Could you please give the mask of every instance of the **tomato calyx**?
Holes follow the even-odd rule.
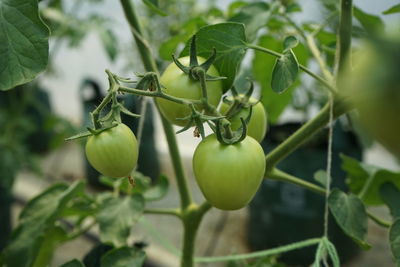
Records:
[[[82,138],[88,137],[93,135],[97,135],[105,131],[115,127],[119,124],[118,123],[114,123],[114,124],[105,127],[99,128],[101,129],[96,129],[88,127],[87,128],[88,131],[82,132],[70,137],[66,138],[65,141],[70,141]]]
[[[189,66],[185,66],[172,54],[172,58],[177,67],[182,70],[186,74],[188,74],[190,78],[196,81],[202,81],[203,78],[206,81],[214,81],[226,79],[226,77],[217,77],[210,75],[206,73],[215,61],[216,57],[216,50],[214,47],[210,57],[203,63],[199,65],[197,57],[196,39],[196,35],[193,35],[190,45],[190,53],[189,51],[190,61]]]
[[[223,115],[225,115],[227,119],[229,119],[233,117],[237,114],[243,109],[249,108],[254,106],[259,103],[260,100],[254,101],[250,101],[252,93],[253,93],[254,89],[254,85],[251,81],[249,89],[243,94],[239,94],[234,86],[231,89],[233,99],[226,96],[222,99],[222,101],[230,106],[229,110]]]
[[[241,125],[236,131],[232,131],[230,126],[230,122],[227,120],[219,120],[217,121],[215,129],[213,129],[216,134],[217,138],[217,140],[221,143],[226,145],[230,145],[238,143],[245,139],[247,135],[247,125],[250,120],[252,113],[252,106],[250,106],[248,115],[245,119],[241,117],[240,116]]]

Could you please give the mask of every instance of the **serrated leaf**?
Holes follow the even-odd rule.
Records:
[[[348,195],[338,189],[334,189],[330,194],[328,200],[329,207],[336,221],[345,233],[349,236],[358,244],[365,249],[371,248],[369,244],[365,242],[365,238],[367,233],[367,221],[368,217],[364,206],[362,202],[359,198],[354,195]]]
[[[143,213],[144,204],[144,200],[142,196],[138,194],[127,196],[122,198],[110,197],[107,198],[102,201],[99,212],[96,218],[100,227],[100,238],[103,243],[112,244],[117,247],[125,245],[130,234],[130,230]]]
[[[168,14],[159,8],[158,0],[143,0],[143,3],[148,7],[154,12],[162,16],[167,16]]]
[[[80,261],[76,259],[74,259],[72,260],[67,262],[60,266],[61,267],[85,267],[85,265]]]
[[[224,93],[232,86],[232,85],[240,64],[244,56],[246,48],[245,44],[246,40],[244,25],[237,23],[230,22],[228,23],[223,23],[211,25],[200,28],[196,34],[197,38],[197,55],[206,58],[208,58],[212,53],[214,47],[217,52],[216,60],[213,65],[217,68],[221,77],[227,77],[227,79],[222,80]],[[179,56],[181,57],[189,55],[190,39]]]
[[[294,36],[289,36],[285,38],[283,44],[283,51],[285,51],[295,48],[299,43],[298,39]]]
[[[38,253],[42,243],[44,240],[44,236],[46,229],[53,225],[55,221],[62,212],[69,200],[76,196],[83,194],[84,182],[80,181],[69,186],[65,184],[57,184],[52,186],[30,201],[22,211],[19,219],[20,223],[13,232],[10,242],[3,252],[4,261],[7,266],[31,266]],[[20,256],[24,254],[24,258]]]
[[[1,0],[0,5],[0,90],[8,90],[18,85],[26,83],[35,79],[37,75],[46,69],[48,58],[48,52],[49,48],[48,43],[49,33],[48,29],[39,16],[38,4],[38,0]]]
[[[327,174],[325,170],[318,170],[318,171],[314,173],[314,180],[315,180],[323,186],[325,187],[326,186],[327,178]]]
[[[371,33],[376,32],[378,32],[384,29],[384,24],[382,20],[379,16],[372,15],[367,13],[355,6],[353,8],[353,13],[355,18],[359,21],[362,26],[366,31]]]
[[[282,56],[276,59],[272,74],[271,86],[274,92],[278,93],[282,93],[290,87],[296,80],[298,73],[299,68],[298,63],[296,57],[291,49],[290,49],[282,54]]]
[[[266,25],[268,20],[271,15],[271,12],[269,4],[262,2],[257,2],[253,3],[249,3],[241,7],[239,11],[234,15],[227,20],[234,22],[242,23],[245,25],[247,41],[252,42],[256,37],[258,30]]]
[[[395,5],[388,9],[383,12],[383,14],[387,15],[389,14],[400,13],[400,4],[396,4],[398,5]]]
[[[394,220],[399,219],[400,219],[400,193],[399,188],[396,187],[393,183],[389,182],[381,185],[379,190],[380,196],[384,203],[387,205]]]
[[[398,266],[399,264],[400,266],[400,219],[397,219],[392,225],[390,228],[389,233],[389,238],[391,250],[394,258]]]
[[[117,248],[110,251],[105,254],[101,259],[101,267],[125,267],[127,266],[132,267],[140,267],[143,265],[145,258],[145,253],[141,250],[136,248],[126,247],[120,247],[122,248]]]

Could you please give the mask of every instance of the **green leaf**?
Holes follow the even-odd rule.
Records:
[[[400,193],[399,188],[396,187],[393,183],[389,182],[381,185],[379,190],[380,196],[384,203],[387,205],[394,220],[399,219],[400,219]]]
[[[372,15],[365,12],[358,8],[359,7],[354,6],[353,11],[353,13],[355,17],[366,31],[371,33],[376,32],[382,31],[384,28],[384,24],[382,20],[379,16]]]
[[[220,76],[227,77],[227,79],[222,80],[224,93],[232,86],[237,72],[246,50],[246,38],[243,24],[230,22],[228,23],[221,23],[203,27],[196,33],[197,39],[197,54],[202,57],[207,58],[211,55],[214,47],[217,52],[216,60],[213,65],[218,69]],[[190,39],[181,53],[181,57],[189,55]]]
[[[127,266],[132,267],[140,267],[144,264],[145,254],[143,251],[136,248],[126,247],[120,247],[122,248],[117,248],[110,251],[105,254],[101,259],[101,267],[125,267]]]
[[[143,193],[143,197],[144,197],[146,201],[152,201],[162,199],[167,193],[169,189],[169,181],[167,177],[163,175],[161,175],[158,179],[157,183],[149,188]]]
[[[288,90],[280,94],[276,94],[271,88],[271,81],[272,75],[271,71],[275,63],[275,57],[268,54],[257,51],[255,51],[255,55],[253,59],[252,66],[254,77],[261,86],[262,92],[262,98],[261,100],[268,114],[268,119],[270,123],[275,124],[286,107],[291,101],[294,89],[301,83],[298,79]],[[267,47],[272,50],[279,51],[282,45],[277,38],[267,35],[265,35],[261,37],[260,36],[258,46]],[[298,61],[302,64],[306,64],[309,57],[307,50],[302,44],[299,44],[294,50],[298,58]]]
[[[78,195],[83,194],[84,184],[81,180],[68,187],[66,184],[57,184],[52,186],[30,201],[25,207],[21,213],[19,220],[20,220],[19,224],[13,232],[9,245],[5,249],[3,254],[6,265],[11,266],[31,266],[34,260],[38,255],[41,245],[45,240],[45,233],[47,229],[52,226],[70,200]],[[24,254],[24,258],[20,256]]]
[[[364,241],[367,233],[367,221],[368,217],[364,206],[361,200],[357,197],[353,195],[348,195],[338,189],[334,189],[330,194],[328,200],[329,207],[336,221],[345,233],[349,236],[364,249],[368,249],[370,245]]]
[[[143,0],[143,3],[147,6],[154,12],[162,16],[167,16],[168,14],[164,12],[164,11],[159,8],[159,5],[158,0]]]
[[[325,170],[318,170],[318,171],[314,173],[314,180],[315,180],[323,186],[325,187],[326,186],[327,178],[327,174]]]
[[[66,230],[60,226],[54,226],[47,230],[46,231],[44,235],[45,237],[42,243],[41,243],[39,251],[34,261],[33,267],[37,267],[48,266],[52,258],[54,251],[57,247],[59,245],[64,242],[68,239]]]
[[[85,265],[80,261],[76,259],[74,259],[72,260],[67,262],[60,266],[61,267],[85,267]]]
[[[284,52],[289,50],[295,48],[299,43],[298,39],[294,36],[289,36],[285,38],[283,44]]]
[[[389,231],[389,237],[390,245],[392,253],[398,267],[400,264],[400,219],[397,219],[392,225]]]
[[[389,14],[400,13],[400,4],[396,4],[398,5],[395,5],[388,9],[383,12],[383,14],[387,15]]]
[[[108,56],[111,61],[114,61],[118,52],[118,39],[115,35],[114,32],[109,29],[103,28],[104,27],[99,27],[99,36],[105,50]]]
[[[144,200],[142,196],[138,194],[128,196],[121,198],[109,197],[103,200],[101,204],[99,214],[98,212],[97,218],[100,228],[100,238],[103,243],[110,243],[117,247],[125,245],[130,234],[131,227],[132,227],[143,213],[144,204]]]
[[[247,41],[252,42],[256,37],[258,30],[266,25],[268,20],[271,15],[271,12],[269,4],[262,2],[256,2],[254,3],[250,3],[241,7],[239,11],[235,15],[228,19],[228,21],[242,23],[245,25]]]
[[[48,58],[48,46],[49,30],[42,21],[39,16],[37,0],[0,0],[0,91],[10,89],[18,85],[26,83],[35,79],[38,74],[46,69]]]
[[[298,63],[296,57],[291,49],[289,49],[282,54],[282,56],[277,59],[274,66],[272,74],[271,86],[274,92],[281,93],[288,89],[295,81],[297,77],[299,68]]]

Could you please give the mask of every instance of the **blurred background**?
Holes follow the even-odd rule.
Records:
[[[48,70],[33,82],[7,92],[0,92],[0,176],[2,180],[0,199],[1,249],[5,244],[10,231],[10,223],[14,226],[22,206],[31,198],[55,182],[87,179],[95,190],[101,190],[101,185],[96,181],[98,175],[86,162],[83,149],[83,142],[64,142],[65,138],[78,132],[90,125],[88,114],[106,92],[108,84],[104,70],[108,69],[124,77],[134,77],[134,72],[143,72],[142,65],[119,2],[111,0],[90,0],[48,1],[42,0],[42,18],[49,24],[52,31],[50,42],[50,60]],[[321,234],[323,199],[299,187],[266,180],[250,207],[228,213],[213,208],[206,216],[199,231],[196,255],[205,256],[243,253],[297,241]],[[163,18],[152,12],[140,1],[135,1],[143,27],[151,30],[146,33],[154,53],[160,55],[159,65],[161,70],[170,60],[170,55],[180,49],[193,32],[204,23],[212,24],[222,21],[233,1],[175,1],[165,1],[171,15]],[[319,89],[314,90],[315,84],[306,77],[301,76],[304,85],[294,88],[278,114],[272,114],[269,123],[269,130],[263,144],[265,151],[270,150],[308,119],[314,115],[325,98]],[[181,228],[176,226],[178,222],[174,217],[149,215],[139,221],[132,234],[132,241],[141,241],[147,244],[146,252],[155,266],[179,266],[175,249],[180,247]],[[384,148],[365,137],[351,131],[345,119],[340,119],[335,127],[334,142],[334,185],[345,188],[345,173],[341,170],[339,152],[394,171],[400,171],[400,165]],[[167,145],[158,115],[153,108],[152,101],[148,101],[144,139],[141,148],[140,171],[155,180],[161,174],[174,178]],[[370,222],[368,238],[373,247],[369,252],[361,252],[334,224],[331,228],[345,260],[345,266],[393,266],[386,231]],[[306,179],[312,179],[314,172],[326,166],[326,132],[322,132],[314,141],[301,148],[281,164],[280,168]],[[64,245],[58,249],[51,266],[58,266],[71,258],[83,258],[98,241],[95,230],[87,235]],[[393,0],[355,0],[354,4],[365,12],[380,17],[392,31],[398,31],[399,14],[385,16],[381,13],[399,1]],[[188,131],[177,136],[189,181],[197,201],[203,199],[193,177],[191,166],[191,158],[194,150],[200,140]],[[323,21],[326,15],[321,1],[313,0],[298,1],[302,12],[292,13],[292,19],[299,24]],[[242,65],[256,81],[258,96],[263,92],[262,79],[253,71],[258,65],[253,53],[249,51]],[[306,265],[313,256],[313,251],[302,250],[282,258],[288,265]],[[164,200],[150,204],[154,207],[176,207],[179,202],[175,181],[169,178],[171,185],[170,191]],[[141,107],[137,99],[128,97],[125,101],[127,108],[138,113]],[[388,215],[388,210],[378,207],[373,211],[384,217]],[[128,118],[124,121],[135,130],[138,122]],[[307,60],[310,69],[317,69],[316,62]],[[198,21],[191,20],[192,26],[187,26],[191,17],[199,17]],[[262,37],[270,35],[266,30],[258,33]],[[286,233],[285,238],[278,238],[282,233]],[[305,161],[299,162],[299,156]]]

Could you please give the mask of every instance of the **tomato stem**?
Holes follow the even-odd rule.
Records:
[[[337,61],[336,63],[337,71],[337,75],[341,76],[343,72],[349,69],[350,62],[349,58],[351,54],[351,49],[352,27],[352,15],[353,17],[352,11],[353,5],[352,0],[341,0],[340,3],[341,5],[340,12],[339,29],[337,41],[337,53],[336,57]]]

